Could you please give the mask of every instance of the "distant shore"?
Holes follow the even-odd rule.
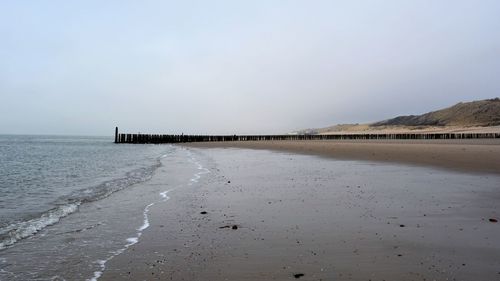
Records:
[[[429,166],[467,172],[491,173],[500,174],[500,140],[495,139],[487,140],[429,140],[415,141],[411,140],[405,141],[373,140],[367,141],[363,140],[349,141],[249,141],[227,142],[210,142],[182,144],[189,147],[210,148],[241,148],[274,150],[316,155],[341,159],[352,159],[372,161],[397,162],[411,164]]]
[[[432,133],[436,134],[467,133],[500,133],[500,126],[473,126],[469,127],[459,126],[399,126],[395,125],[391,126],[381,126],[371,127],[365,123],[360,125],[338,125],[329,129],[319,130],[320,134],[326,134],[324,135],[335,134],[404,134],[425,134]]]

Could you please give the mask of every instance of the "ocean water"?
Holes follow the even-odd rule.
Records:
[[[106,262],[139,241],[142,231],[149,227],[148,214],[150,208],[169,199],[168,192],[185,183],[196,182],[206,171],[189,151],[169,145],[146,145],[114,144],[111,137],[28,136],[0,136],[0,280],[97,280],[104,270]],[[163,184],[147,185],[148,181],[158,169],[167,169],[173,176]]]
[[[137,146],[132,149],[128,146],[114,145],[111,138],[87,137],[20,136],[0,136],[0,249],[13,245],[19,240],[34,234],[48,225],[54,224],[61,218],[75,212],[82,203],[98,200],[132,184],[146,180],[159,164],[158,159],[166,147],[152,146]]]

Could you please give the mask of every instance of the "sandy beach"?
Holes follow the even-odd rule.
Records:
[[[360,140],[356,141],[260,141],[238,142],[215,142],[193,143],[187,145],[191,147],[216,148],[239,148],[264,149],[316,155],[338,159],[353,159],[373,161],[396,162],[442,168],[465,172],[500,173],[500,140],[495,139],[477,140],[434,140],[414,141],[410,140],[404,141],[376,140],[364,141]]]
[[[500,234],[500,197],[498,191],[499,176],[482,172],[497,171],[490,165],[481,166],[476,159],[474,173],[456,172],[470,166],[441,166],[452,170],[384,162],[346,160],[350,153],[348,144],[336,144],[334,148],[343,147],[343,161],[338,161],[332,158],[298,154],[296,152],[318,153],[326,145],[322,142],[305,144],[292,143],[282,152],[269,151],[270,145],[284,148],[285,144],[267,142],[258,147],[258,143],[237,143],[263,149],[219,148],[188,148],[196,160],[193,164],[207,173],[193,179],[169,193],[170,201],[150,207],[150,226],[143,234],[138,243],[108,262],[100,280],[497,280],[500,276],[500,244],[497,238]],[[479,156],[498,153],[498,148],[489,144],[468,144],[465,151],[474,151],[467,156],[474,160],[474,153],[484,153]],[[451,146],[447,145],[442,147],[439,157],[455,151],[463,151],[464,145]],[[158,172],[154,176],[150,185],[167,181],[171,174]],[[401,144],[391,144],[403,151],[418,153]],[[379,154],[390,153],[388,148],[380,143]],[[438,151],[438,147],[424,145],[429,153]],[[371,145],[358,144],[366,153]],[[429,154],[421,160],[431,161]]]

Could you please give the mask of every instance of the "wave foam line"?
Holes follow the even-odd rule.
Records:
[[[100,266],[100,270],[94,272],[94,276],[90,279],[87,279],[87,281],[97,281],[101,277],[103,273],[106,268],[106,263],[115,257],[121,254],[131,246],[139,242],[140,237],[142,236],[142,232],[150,226],[148,214],[150,208],[156,203],[151,203],[146,206],[143,212],[144,220],[143,225],[138,228],[136,237],[132,237],[125,239],[128,243],[122,248],[114,252],[112,256],[108,257],[107,259],[95,261]],[[188,184],[191,185],[199,180],[203,174],[211,173],[208,169],[203,167],[203,165],[199,162],[196,159],[188,149],[188,161],[195,164],[200,172],[195,173]],[[170,199],[168,193],[178,188],[178,187],[158,193],[162,198],[162,203]],[[166,157],[168,155],[163,155],[162,158]]]
[[[111,256],[103,260],[95,261],[100,266],[100,270],[94,272],[94,276],[86,280],[91,281],[97,281],[102,275],[106,267],[106,263],[115,257],[121,254],[131,246],[139,242],[139,238],[142,236],[142,232],[150,226],[149,217],[148,218],[149,209],[156,203],[149,203],[145,208],[143,212],[143,223],[140,227],[136,229],[138,231],[135,237],[130,237],[126,239],[127,243],[124,247],[120,249],[113,252]]]
[[[160,195],[164,200],[162,201],[165,201],[171,198],[167,195],[170,191],[174,190],[172,189],[170,190],[168,190],[160,193]]]
[[[14,223],[0,230],[0,251],[14,244],[18,241],[22,239],[26,238],[35,234],[44,228],[59,222],[60,219],[67,216],[72,213],[78,210],[78,208],[81,203],[79,202],[74,202],[76,203],[60,206],[51,210],[46,213],[42,214],[40,217],[25,221]]]
[[[198,182],[204,174],[210,173],[210,171],[206,168],[192,155],[191,151],[188,150],[189,161],[194,164],[196,165],[198,170],[202,170],[199,172],[194,174],[190,181],[188,185],[191,185]]]
[[[14,222],[4,227],[0,228],[0,251],[9,247],[14,246],[19,241],[34,235],[43,229],[49,226],[57,223],[63,218],[77,211],[80,205],[91,202],[103,199],[116,192],[135,184],[149,180],[154,172],[161,164],[160,159],[169,156],[165,154],[160,157],[157,160],[152,166],[139,168],[128,172],[123,177],[104,182],[95,186],[80,190],[75,192],[67,198],[58,198],[65,203],[43,213],[38,217],[27,220]],[[71,203],[66,203],[67,200]]]

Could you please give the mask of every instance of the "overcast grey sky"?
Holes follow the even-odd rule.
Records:
[[[464,101],[500,97],[500,0],[331,1],[127,1],[5,0],[0,2],[0,133],[69,134],[112,135],[115,125],[128,132],[195,133],[285,133],[296,129],[325,126],[340,123],[356,123],[375,121],[403,114],[418,114]]]

